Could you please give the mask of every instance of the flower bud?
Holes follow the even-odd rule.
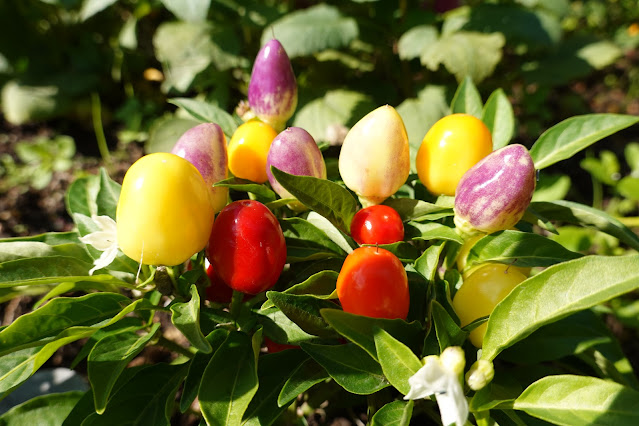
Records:
[[[321,152],[312,136],[304,129],[297,127],[289,127],[274,138],[269,150],[266,165],[266,172],[270,183],[274,191],[282,198],[294,198],[275,178],[272,174],[271,170],[271,166],[290,174],[300,176],[312,176],[318,178],[325,179],[327,175],[325,163]],[[296,209],[299,209],[300,205],[295,205]]]
[[[178,139],[171,152],[191,162],[201,174],[210,193],[212,206],[215,213],[219,212],[228,202],[228,187],[212,187],[215,183],[228,177],[228,162],[226,138],[219,125],[212,123],[203,123],[188,130]]]
[[[523,145],[515,144],[499,149],[486,156],[464,174],[457,187],[454,210],[455,214],[454,221],[459,232],[463,235],[473,235],[479,232],[490,233],[511,228],[520,220],[531,201],[536,182],[536,174],[533,161],[527,149]]]
[[[440,356],[440,360],[443,366],[448,370],[457,374],[462,374],[465,366],[465,356],[464,352],[461,347],[455,346],[450,346],[443,351]]]
[[[494,376],[494,368],[492,362],[482,359],[480,359],[473,364],[470,369],[466,374],[466,381],[471,389],[476,391],[481,389],[491,382]]]
[[[248,99],[251,109],[259,119],[269,124],[279,132],[283,129],[288,119],[292,116],[296,109],[298,97],[296,81],[289,58],[280,42],[275,39],[271,39],[260,49],[254,63],[248,89]]]
[[[375,204],[379,204],[392,195],[405,183],[410,171],[409,143],[407,133],[402,119],[395,109],[389,105],[385,105],[374,110],[366,115],[350,129],[344,140],[339,157],[339,172],[346,186],[357,194],[364,207]]]

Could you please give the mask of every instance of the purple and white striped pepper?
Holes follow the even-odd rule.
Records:
[[[456,189],[454,212],[454,221],[458,231],[462,235],[472,235],[479,232],[491,233],[512,228],[521,219],[530,203],[536,184],[536,173],[533,161],[525,146],[518,144],[512,144],[497,150],[485,157],[463,175]]]
[[[282,131],[287,121],[294,113],[297,105],[298,97],[297,84],[289,58],[280,42],[275,39],[270,39],[260,50],[254,62],[248,89],[248,102],[253,113],[261,120],[269,124],[278,131]]]
[[[188,130],[178,139],[171,152],[191,162],[202,175],[211,195],[211,203],[215,213],[219,212],[228,202],[228,187],[212,187],[215,183],[228,177],[228,160],[226,138],[220,126],[214,123],[202,123]]]
[[[289,127],[277,135],[274,139],[268,153],[266,165],[266,172],[270,183],[274,191],[282,198],[294,198],[275,178],[272,174],[270,166],[274,166],[280,170],[293,175],[304,176],[310,176],[325,179],[327,175],[325,163],[321,152],[312,136],[305,129],[298,127]],[[298,211],[303,207],[298,203],[290,206]]]

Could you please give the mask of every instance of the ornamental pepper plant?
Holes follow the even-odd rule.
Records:
[[[350,413],[366,424],[635,425],[639,407],[639,382],[628,354],[606,324],[625,311],[624,321],[636,322],[636,292],[639,287],[639,236],[617,218],[589,205],[549,196],[543,177],[549,169],[609,135],[639,123],[639,117],[617,114],[587,114],[566,119],[545,130],[528,148],[512,139],[513,109],[500,88],[484,103],[472,79],[464,79],[440,121],[414,141],[409,138],[401,112],[390,105],[376,105],[353,119],[342,146],[330,147],[291,120],[299,95],[288,57],[279,42],[269,41],[260,55],[247,94],[253,114],[193,127],[176,140],[175,153],[149,153],[131,167],[120,185],[105,170],[75,179],[65,199],[75,229],[0,241],[0,297],[5,301],[28,293],[35,302],[31,310],[0,329],[0,391],[4,397],[33,380],[59,348],[80,347],[72,366],[86,377],[87,390],[41,395],[1,415],[0,419],[45,418],[58,425],[168,425],[182,413],[199,425],[303,425],[314,412]],[[581,251],[559,239],[568,226],[591,230],[618,242],[616,254],[599,254],[593,246]],[[166,354],[160,362],[142,364],[138,361],[149,350]]]

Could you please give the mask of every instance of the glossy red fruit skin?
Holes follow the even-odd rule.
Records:
[[[267,337],[264,337],[264,344],[267,349],[268,354],[269,353],[275,353],[280,352],[284,350],[291,349],[300,349],[300,347],[296,345],[278,343],[273,341]]]
[[[277,282],[286,262],[286,246],[284,236],[278,221],[271,211],[262,203],[252,200],[239,200],[229,204],[219,213],[214,223],[210,237],[207,255],[212,266],[223,281],[231,288],[240,292],[253,295],[268,290]]]
[[[390,206],[382,205],[373,205],[368,207],[361,209],[355,214],[351,222],[350,229],[352,238],[360,245],[367,244],[390,244],[404,240],[404,228],[402,220],[398,212]]]
[[[400,260],[392,253],[379,247],[365,246],[356,249],[348,255],[339,273],[336,288],[339,300],[345,312],[376,318],[399,319],[407,319],[410,303],[410,296],[406,271]]]
[[[212,265],[209,265],[206,272],[209,278],[210,284],[206,289],[207,300],[213,302],[226,304],[231,302],[233,293],[233,289],[226,285],[215,271]]]

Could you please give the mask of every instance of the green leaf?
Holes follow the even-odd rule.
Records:
[[[79,243],[79,236],[77,232],[73,231],[67,232],[49,232],[30,236],[18,237],[4,238],[0,239],[0,243],[15,242],[39,242],[54,246],[56,245],[71,244],[75,244]]]
[[[173,89],[181,93],[185,92],[192,86],[197,76],[213,64],[218,71],[224,71],[233,67],[246,65],[246,61],[239,56],[241,45],[234,28],[223,24],[215,25],[211,22],[165,21],[158,26],[153,37],[153,44],[156,58],[163,66],[165,80],[162,87],[165,92]]]
[[[9,242],[4,242],[0,243],[0,263],[19,259],[50,256],[64,256],[77,258],[85,262],[92,262],[93,258],[90,256],[82,243],[69,243],[54,245],[47,244],[42,242],[32,241],[13,241]]]
[[[180,118],[173,116],[165,116],[156,120],[150,128],[149,137],[145,143],[144,150],[146,153],[165,152],[170,152],[179,138],[188,130],[202,122],[200,121],[184,118]]]
[[[403,263],[414,263],[416,259],[422,255],[421,251],[412,244],[408,242],[404,241],[400,241],[395,243],[389,244],[385,244],[375,245],[378,247],[386,250],[390,252],[400,259]]]
[[[231,332],[225,341],[218,349],[209,363],[204,372],[198,395],[203,417],[209,425],[240,425],[243,416],[258,388],[257,367],[250,336],[240,332]]]
[[[434,244],[427,248],[419,258],[415,261],[415,270],[423,276],[429,281],[433,281],[436,275],[440,257],[445,244],[441,243]]]
[[[425,46],[426,46],[436,41],[438,37],[438,32],[437,28],[431,25],[418,25],[411,28],[400,36],[397,47],[397,51],[401,60],[408,60],[420,57]]]
[[[258,323],[263,325],[264,333],[274,341],[280,343],[298,344],[303,341],[316,340],[316,336],[307,333],[303,330],[294,322],[285,315],[279,308],[274,307],[260,311]]]
[[[77,326],[90,326],[112,317],[121,312],[129,299],[123,295],[112,293],[94,293],[79,297],[60,297],[52,300],[40,308],[19,317],[7,327],[0,331],[0,355],[11,352],[48,337],[52,337],[70,327]]]
[[[445,308],[437,301],[433,300],[431,303],[432,317],[441,353],[446,348],[450,346],[461,346],[467,337],[468,333],[461,329]]]
[[[296,366],[301,364],[309,359],[308,355],[299,348],[294,350],[286,350],[276,353],[264,355],[260,357],[258,366],[259,388],[249,405],[244,416],[244,425],[257,425],[272,424],[282,413],[287,407],[286,405],[278,406],[278,398],[282,389],[287,382],[292,373],[291,366]]]
[[[281,293],[296,295],[311,295],[319,299],[323,299],[336,298],[336,285],[338,274],[338,272],[330,270],[324,270],[310,276],[309,278],[302,282],[291,286]],[[262,305],[261,309],[266,309],[275,306],[269,299]]]
[[[444,240],[453,241],[462,244],[463,240],[454,229],[440,223],[432,222],[421,223],[419,222],[412,221],[405,224],[405,231],[406,237],[413,239],[419,239],[428,241],[433,240]]]
[[[65,196],[65,200],[67,211],[71,217],[75,213],[80,213],[89,217],[97,213],[96,197],[99,190],[99,178],[95,175],[89,175],[91,176],[82,177],[74,180],[69,187]]]
[[[279,183],[302,203],[310,209],[323,216],[344,233],[349,234],[351,220],[358,208],[358,203],[348,190],[337,184],[331,181],[310,176],[298,176],[289,174],[271,166],[272,173]]]
[[[97,209],[97,215],[105,215],[110,217],[115,220],[116,218],[116,211],[121,188],[120,184],[110,179],[105,168],[101,168],[100,172],[99,189],[96,197]]]
[[[267,291],[266,295],[268,299],[303,330],[307,333],[321,337],[334,337],[335,333],[320,314],[320,310],[326,308],[332,308],[336,307],[335,303],[307,295],[299,295],[289,294],[273,291]]]
[[[92,264],[75,258],[64,256],[47,256],[36,258],[27,258],[4,262],[0,264],[0,288],[19,286],[25,286],[55,284],[63,281],[68,282],[90,281],[93,282],[108,283],[127,288],[132,288],[134,286],[111,275],[101,274],[89,276],[88,271],[92,268]]]
[[[213,123],[218,124],[227,138],[231,137],[237,128],[238,124],[231,114],[214,104],[195,99],[187,98],[172,98],[167,101],[181,108],[188,113],[195,119],[203,123]]]
[[[154,336],[160,326],[160,323],[154,323],[149,332],[141,336],[133,331],[124,331],[120,333],[109,335],[98,341],[88,356],[87,365],[88,377],[94,393],[94,401],[96,412],[100,414],[104,413],[112,389],[119,375],[133,358],[139,353]]]
[[[532,200],[533,202],[562,200],[566,197],[571,187],[571,179],[568,175],[560,174],[556,174],[540,173]]]
[[[616,188],[619,193],[624,197],[630,200],[639,201],[639,178],[630,176],[626,176],[620,180],[617,184]]]
[[[277,197],[276,193],[274,192],[264,184],[258,184],[251,181],[234,177],[232,177],[215,183],[214,186],[218,186],[227,187],[234,190],[254,194],[258,200],[264,203],[275,201]]]
[[[287,262],[291,263],[322,258],[341,257],[346,257],[344,251],[321,230],[306,220],[298,217],[284,218],[280,223],[286,241],[287,249]]]
[[[371,426],[409,426],[412,415],[414,403],[414,400],[402,401],[397,400],[386,404],[377,411],[373,416],[371,420]]]
[[[353,248],[358,246],[352,238],[344,236],[329,220],[314,211],[310,211],[306,217],[307,221],[325,233],[334,243],[338,245],[343,252],[348,253],[353,252]]]
[[[639,423],[639,413],[636,408],[639,404],[639,392],[615,383],[592,377],[568,375],[558,375],[543,378],[530,385],[515,401],[514,408],[525,412],[533,416],[555,424],[570,425],[630,425]]]
[[[261,41],[262,45],[275,36],[281,42],[290,58],[310,55],[331,48],[337,49],[345,47],[358,37],[359,33],[357,23],[353,18],[345,17],[341,14],[338,8],[324,4],[320,4],[289,13],[273,23],[264,30]]]
[[[376,392],[390,385],[384,376],[380,365],[362,349],[354,344],[332,345],[322,345],[303,342],[301,346],[314,360],[324,367],[330,376],[347,391],[359,395],[368,395]]]
[[[179,0],[161,0],[162,4],[182,21],[195,22],[201,22],[206,20],[211,2],[211,0],[191,0],[186,2]]]
[[[639,122],[639,117],[635,116],[616,114],[588,114],[569,118],[555,125],[543,133],[530,149],[530,154],[533,159],[536,169],[542,169],[563,160],[570,158],[578,152],[598,141],[621,130],[631,126]]]
[[[491,132],[493,144],[493,150],[495,150],[508,145],[514,134],[515,126],[515,119],[511,103],[502,88],[499,88],[492,93],[484,105],[481,118]]]
[[[382,329],[417,352],[423,339],[423,335],[420,324],[417,321],[409,323],[400,319],[390,319],[366,317],[342,311],[338,309],[322,309],[321,314],[327,323],[343,336],[359,346],[367,352],[373,359],[377,359],[377,355],[374,334],[376,329]]]
[[[189,364],[188,372],[185,381],[180,401],[180,409],[183,414],[188,410],[197,396],[201,383],[204,371],[212,358],[215,352],[224,342],[229,334],[228,330],[221,328],[217,328],[208,335],[206,339],[212,349],[210,353],[197,352]]]
[[[194,283],[190,288],[190,292],[191,298],[189,302],[181,303],[176,303],[171,305],[170,309],[172,313],[171,320],[175,327],[182,332],[182,333],[193,346],[203,353],[210,353],[212,348],[201,331],[199,322],[200,306],[200,298],[197,287]]]
[[[405,396],[410,390],[408,379],[416,373],[422,366],[420,359],[414,354],[412,350],[395,338],[390,334],[382,329],[376,327],[374,337],[377,356],[385,376],[391,384]]]
[[[35,369],[34,360],[38,353],[42,348],[42,346],[23,349],[16,351],[4,356],[0,357],[0,395],[11,390],[29,378],[33,374]]]
[[[386,200],[383,204],[390,206],[398,212],[403,221],[419,220],[423,216],[433,213],[445,212],[452,211],[452,209],[420,200],[408,198],[395,198]]]
[[[307,391],[316,384],[326,380],[330,377],[324,368],[320,366],[317,362],[312,359],[307,359],[295,368],[280,391],[278,398],[278,406],[282,407],[287,405],[299,395]]]
[[[341,126],[346,130],[362,117],[375,108],[375,105],[369,97],[362,93],[346,90],[339,89],[328,91],[321,97],[312,100],[302,106],[296,113],[294,117],[293,126],[302,127],[310,133],[316,142],[326,141],[331,142],[339,142],[339,130]]]
[[[66,418],[83,394],[81,391],[69,391],[71,392],[49,394],[36,397],[12,408],[0,416],[0,426],[22,426],[27,425],[50,426],[58,426]]]
[[[531,203],[530,208],[540,215],[548,219],[565,222],[573,224],[591,226],[605,233],[617,238],[624,243],[636,250],[639,250],[639,236],[618,220],[600,210],[585,205],[569,201],[559,200],[552,202],[537,202]]]
[[[588,256],[554,265],[521,283],[504,299],[496,306],[489,319],[486,334],[483,342],[482,359],[492,360],[504,349],[523,339],[542,326],[558,320],[578,311],[586,309],[639,288],[639,254],[625,256]]]
[[[610,343],[615,340],[606,326],[592,310],[584,310],[542,327],[521,341],[502,352],[500,357],[513,362],[527,364],[539,363],[559,359],[563,357],[583,352],[592,347]]]
[[[523,389],[514,376],[510,375],[506,375],[496,374],[493,380],[483,388],[476,392],[471,399],[469,405],[470,411],[474,413],[499,408],[504,409],[511,408],[514,401],[521,393]]]
[[[117,425],[152,426],[169,426],[171,410],[175,402],[175,395],[178,387],[186,374],[186,367],[182,365],[170,365],[161,363],[142,368],[129,380],[116,390],[103,414],[93,413],[81,425],[86,426],[108,426]]]
[[[463,113],[468,114],[480,119],[482,118],[482,108],[483,106],[480,94],[473,82],[472,78],[470,76],[466,76],[457,89],[451,103],[451,113],[455,114],[458,113]]]
[[[455,76],[458,82],[462,82],[466,77],[470,77],[477,84],[492,74],[497,64],[502,60],[502,48],[505,43],[505,37],[499,32],[488,34],[476,32],[458,31],[456,32],[443,34],[438,40],[425,48],[420,58],[423,65],[433,71],[437,70],[440,63],[444,64],[447,70]],[[481,105],[476,116],[481,118]],[[466,112],[471,113],[467,108]]]
[[[483,237],[477,241],[470,251],[467,258],[467,267],[487,262],[496,262],[516,265],[523,267],[533,267],[537,266],[544,267],[565,261],[578,258],[583,255],[566,249],[558,243],[546,237],[532,233],[507,230],[497,232]]]

